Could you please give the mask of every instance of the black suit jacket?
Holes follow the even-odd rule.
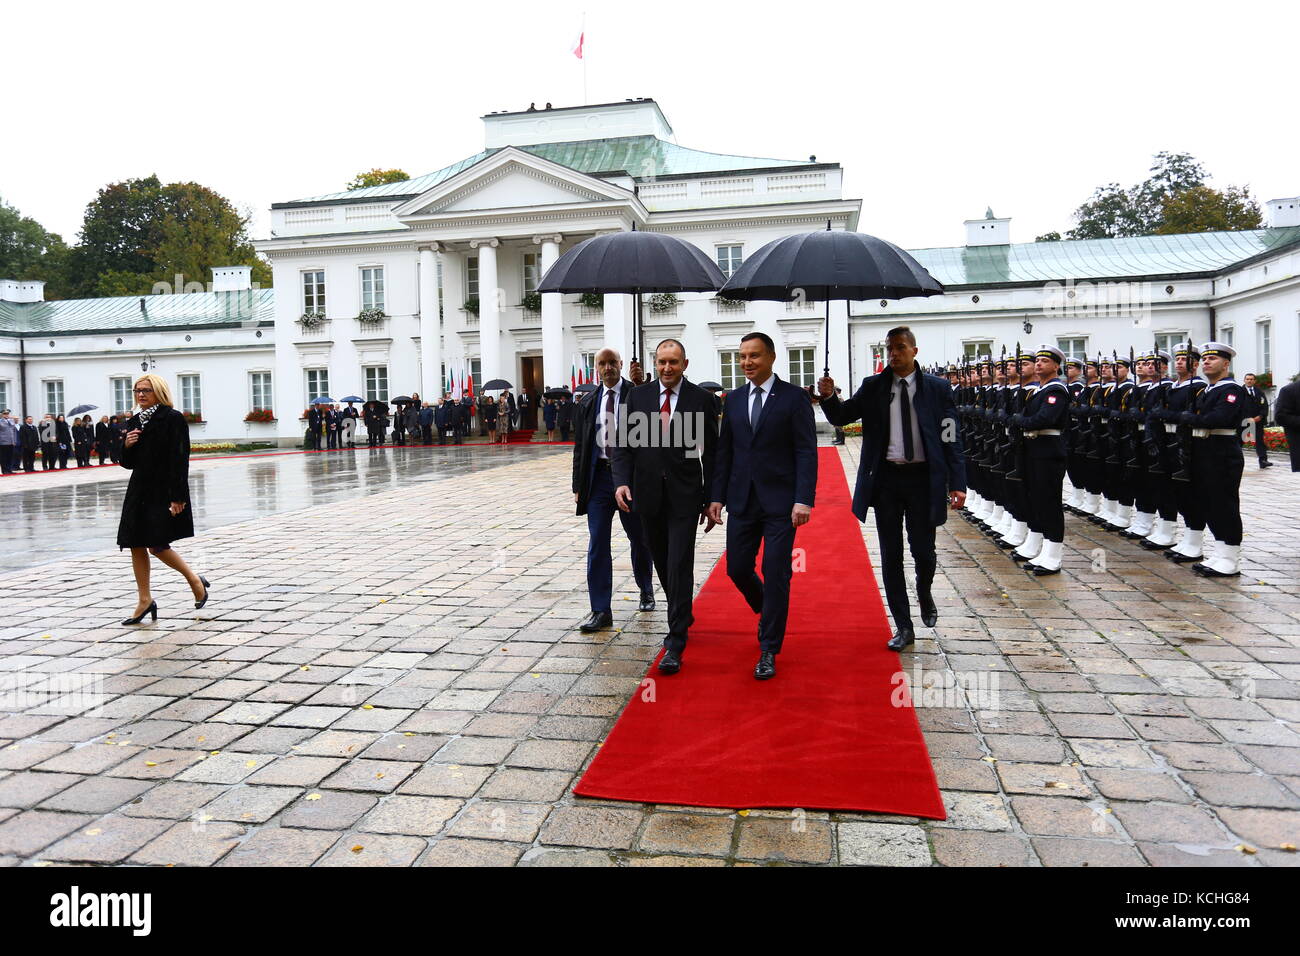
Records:
[[[911,399],[912,410],[917,419],[929,468],[930,490],[930,522],[936,527],[946,522],[948,491],[966,491],[965,470],[959,423],[949,384],[944,379],[921,372],[918,367],[915,394]],[[861,418],[863,422],[863,446],[852,506],[853,513],[863,522],[871,504],[875,478],[883,467],[890,436],[889,408],[893,391],[893,371],[888,369],[881,373],[867,377],[853,397],[845,401],[832,397],[820,400],[823,412],[832,425],[844,426]]]
[[[733,512],[744,512],[752,494],[756,495],[763,512],[769,514],[790,513],[795,502],[813,507],[817,477],[817,445],[812,404],[803,390],[774,376],[755,432],[750,425],[750,384],[735,388],[728,395],[721,427],[713,486],[714,498]]]
[[[39,433],[35,424],[22,423],[19,427],[19,444],[21,448],[27,451],[34,451],[38,449],[40,444]]]
[[[670,426],[670,439],[666,445],[660,442],[659,380],[655,379],[632,389],[627,402],[627,443],[614,450],[613,477],[615,487],[628,486],[632,493],[632,511],[642,514],[667,514],[677,516],[700,513],[710,503],[718,438],[716,402],[709,393],[683,378]]]
[[[593,392],[574,406],[574,439],[572,491],[578,494],[576,514],[584,515],[587,511],[596,458],[596,427],[602,409],[597,409],[603,390],[603,385],[601,391]],[[619,416],[625,415],[628,397],[634,386],[625,379],[620,382],[618,394]]]

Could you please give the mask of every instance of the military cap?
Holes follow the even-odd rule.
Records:
[[[1058,367],[1064,364],[1065,358],[1063,351],[1054,346],[1046,345],[1040,345],[1034,356],[1036,358],[1046,358],[1051,359],[1057,363]]]
[[[1199,359],[1201,352],[1196,346],[1189,342],[1184,342],[1176,346],[1174,353],[1175,357],[1183,357],[1190,356],[1193,358]]]
[[[1205,342],[1200,347],[1200,354],[1202,358],[1212,356],[1219,356],[1228,359],[1235,357],[1236,351],[1232,346],[1218,342]]]

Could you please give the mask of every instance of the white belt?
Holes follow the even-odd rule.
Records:
[[[1236,430],[1232,429],[1197,429],[1193,428],[1192,433],[1193,438],[1204,438],[1214,436],[1234,436],[1238,434]]]
[[[1023,435],[1030,438],[1058,436],[1062,435],[1062,431],[1058,429],[1044,429],[1040,430],[1023,432]]]
[[[1178,426],[1174,424],[1169,424],[1164,424],[1164,429],[1167,434],[1176,434]]]

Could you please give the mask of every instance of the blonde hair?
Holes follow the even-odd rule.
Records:
[[[155,398],[159,404],[174,408],[175,403],[169,386],[165,379],[155,373],[146,373],[135,379],[133,383],[133,387],[142,381],[147,382],[153,390]]]

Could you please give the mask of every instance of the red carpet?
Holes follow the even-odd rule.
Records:
[[[794,573],[787,633],[773,680],[756,682],[751,673],[758,656],[757,619],[725,573],[725,557],[717,563],[694,603],[695,621],[678,675],[662,676],[652,667],[647,675],[655,682],[634,695],[574,792],[580,796],[641,802],[731,808],[792,808],[878,812],[942,819],[946,818],[930,759],[912,707],[894,707],[890,698],[907,700],[899,680],[900,656],[885,647],[891,633],[836,449],[821,448],[814,519],[797,533],[796,550],[805,549],[805,573]]]

